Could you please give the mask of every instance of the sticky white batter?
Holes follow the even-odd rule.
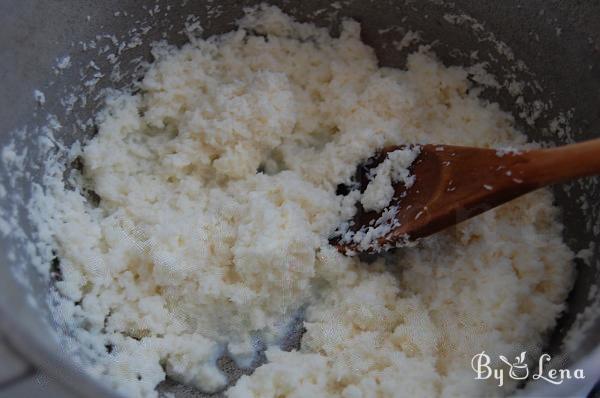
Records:
[[[157,396],[153,388],[167,376],[205,391],[216,391],[227,384],[214,362],[226,350],[243,364],[253,356],[258,336],[269,344],[267,363],[226,391],[229,397],[334,397],[457,396],[501,395],[516,387],[510,383],[502,390],[491,381],[474,380],[470,365],[471,356],[482,351],[513,357],[513,353],[542,344],[542,334],[554,326],[572,281],[571,253],[563,242],[550,192],[540,190],[442,233],[370,265],[341,255],[328,244],[328,235],[354,212],[353,201],[335,195],[336,184],[349,182],[357,164],[385,145],[430,143],[520,148],[526,139],[514,129],[512,117],[470,92],[466,69],[443,66],[425,49],[409,56],[406,71],[378,67],[373,50],[361,42],[358,23],[347,21],[339,38],[331,38],[325,30],[294,22],[273,7],[249,14],[232,33],[176,48],[161,44],[153,50],[156,60],[144,78],[139,94],[120,93],[112,97],[98,118],[99,134],[81,151],[85,168],[81,184],[95,191],[102,200],[97,208],[86,202],[80,190],[57,189],[44,199],[48,224],[60,258],[63,279],[56,285],[66,298],[59,311],[77,326],[76,338],[96,352],[96,361],[88,370],[128,396]],[[300,351],[284,352],[275,348],[290,319],[305,305],[305,332]]]

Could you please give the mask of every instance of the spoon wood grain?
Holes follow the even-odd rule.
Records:
[[[416,177],[414,185],[407,189],[402,183],[394,184],[394,196],[389,205],[399,207],[395,216],[398,225],[376,240],[377,247],[396,247],[400,242],[417,240],[477,215],[531,191],[551,184],[564,182],[575,178],[600,174],[600,138],[586,142],[548,149],[533,150],[521,152],[446,145],[422,145],[420,153],[410,167],[411,174]],[[403,148],[402,146],[385,147],[357,169],[355,178],[363,192],[368,183],[368,172],[384,160],[388,153]],[[372,211],[366,212],[358,202],[357,213],[352,220],[350,231],[355,231],[373,224],[382,214]],[[338,236],[330,240],[341,252],[376,252],[372,246],[360,248],[355,243],[342,243]]]

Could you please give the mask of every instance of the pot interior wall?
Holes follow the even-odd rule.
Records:
[[[340,21],[347,16],[362,23],[364,41],[374,47],[382,65],[403,67],[407,53],[416,49],[417,43],[400,49],[391,43],[401,40],[407,31],[418,31],[423,43],[433,43],[432,50],[448,65],[469,65],[485,60],[501,82],[512,79],[533,83],[522,93],[524,103],[530,105],[539,100],[551,105],[532,123],[527,123],[518,99],[506,90],[485,90],[483,95],[513,114],[518,125],[532,140],[558,144],[592,138],[600,134],[600,115],[598,104],[600,89],[600,3],[533,0],[478,1],[456,0],[451,4],[435,1],[348,0],[336,3],[309,1],[271,1],[301,21],[310,21],[330,28],[335,35]],[[181,45],[188,39],[182,30],[191,15],[197,16],[205,36],[231,31],[246,6],[257,5],[259,1],[177,1],[93,0],[61,1],[24,0],[0,3],[0,60],[0,87],[5,95],[0,96],[1,148],[17,135],[30,137],[19,145],[29,146],[25,166],[32,176],[15,180],[11,192],[0,200],[2,209],[16,209],[19,221],[27,235],[34,236],[24,207],[31,193],[31,180],[40,182],[42,170],[38,167],[43,156],[34,143],[40,127],[48,124],[48,114],[55,115],[62,126],[54,136],[66,145],[94,134],[93,124],[80,123],[92,117],[102,104],[101,89],[108,87],[127,88],[140,74],[139,59],[151,61],[150,43],[162,39]],[[51,287],[27,265],[30,258],[23,240],[13,234],[0,239],[0,260],[1,322],[9,338],[37,363],[59,377],[71,379],[76,371],[54,340],[47,339],[47,326],[51,323],[46,302],[47,293]],[[598,247],[589,244],[597,240],[600,193],[595,180],[589,179],[555,189],[556,199],[562,210],[565,240],[573,250],[592,249],[589,266],[576,259],[579,276],[568,302],[568,309],[551,337],[549,352],[555,352],[577,316],[590,303],[589,290],[599,280]],[[585,340],[569,357],[575,361],[598,344],[600,325],[597,320]],[[147,26],[140,45],[120,50],[112,44],[112,34],[121,42],[137,35]],[[550,122],[561,115],[567,116],[570,133],[558,134],[550,129]],[[72,91],[87,97],[86,103],[76,102],[71,112],[66,112],[63,100]],[[86,67],[92,59],[103,76],[94,87],[85,87],[82,82],[96,72]],[[91,396],[101,387],[77,373],[78,387]],[[117,54],[121,77],[111,81],[111,72],[115,65],[106,57],[110,53]],[[450,23],[464,12],[483,24],[483,29],[473,28],[473,21],[463,18],[461,23]],[[36,105],[33,95],[35,88],[45,92],[46,101],[43,106]],[[0,169],[0,184],[11,185],[11,171]],[[70,55],[70,68],[57,69],[57,58]],[[507,44],[514,54],[498,52],[498,43],[489,33]],[[28,290],[15,283],[15,274],[32,285]],[[33,308],[25,298],[32,293],[39,307]],[[97,54],[103,45],[109,45],[108,52]],[[81,43],[98,43],[94,49]],[[521,59],[526,67],[515,67]],[[26,133],[16,131],[26,125]],[[476,51],[480,60],[471,58]]]

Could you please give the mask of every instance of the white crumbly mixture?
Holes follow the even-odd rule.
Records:
[[[398,183],[402,183],[406,189],[410,188],[414,184],[415,176],[410,174],[409,168],[420,152],[420,148],[416,145],[415,147],[399,149],[388,153],[384,161],[371,170],[369,176],[369,182],[360,200],[363,207],[366,211],[380,211],[387,207],[390,203],[394,194],[394,184]]]
[[[342,221],[333,235],[339,238],[339,244],[353,245],[362,252],[370,251],[375,252],[381,252],[396,247],[407,246],[415,243],[409,241],[408,236],[404,239],[397,240],[393,246],[389,244],[380,244],[379,239],[387,235],[394,229],[400,226],[397,216],[399,209],[399,205],[389,205],[395,193],[395,184],[400,183],[407,189],[413,186],[416,177],[410,173],[410,167],[420,153],[420,146],[415,145],[389,152],[384,160],[368,172],[368,183],[362,194],[357,187],[348,193],[346,201],[355,200],[360,203],[365,211],[374,211],[379,213],[379,217],[367,225],[362,225],[357,231],[353,230],[354,220]],[[355,248],[346,250],[345,255],[357,255]]]
[[[340,38],[331,38],[325,30],[293,21],[273,7],[251,12],[232,33],[176,48],[161,44],[154,51],[156,61],[145,76],[138,94],[117,93],[98,117],[99,133],[82,151],[85,184],[102,198],[98,208],[85,201],[81,188],[52,190],[42,199],[64,279],[56,284],[65,299],[58,311],[76,327],[75,338],[98,358],[87,369],[127,396],[156,396],[155,386],[167,376],[205,391],[217,391],[227,383],[214,361],[226,350],[242,363],[252,356],[257,335],[269,344],[267,363],[226,391],[228,397],[324,397],[467,396],[501,395],[516,387],[513,383],[500,390],[493,381],[475,380],[470,366],[471,356],[482,351],[505,356],[542,343],[544,333],[554,326],[572,281],[572,254],[563,242],[549,190],[537,191],[428,239],[371,264],[343,256],[327,243],[329,234],[356,211],[352,200],[335,195],[336,184],[349,182],[357,164],[385,145],[426,143],[521,147],[526,139],[513,128],[513,120],[495,104],[478,99],[463,68],[442,66],[425,48],[409,57],[406,71],[379,67],[373,50],[361,42],[358,22],[345,21]],[[285,352],[275,347],[287,324],[301,306],[305,306],[305,331],[300,351]]]

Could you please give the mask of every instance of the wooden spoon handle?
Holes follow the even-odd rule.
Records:
[[[548,149],[530,151],[524,154],[530,161],[522,165],[524,174],[528,176],[528,181],[535,181],[540,187],[551,184],[563,182],[576,178],[595,175],[600,175],[600,139],[594,139],[589,141]]]

